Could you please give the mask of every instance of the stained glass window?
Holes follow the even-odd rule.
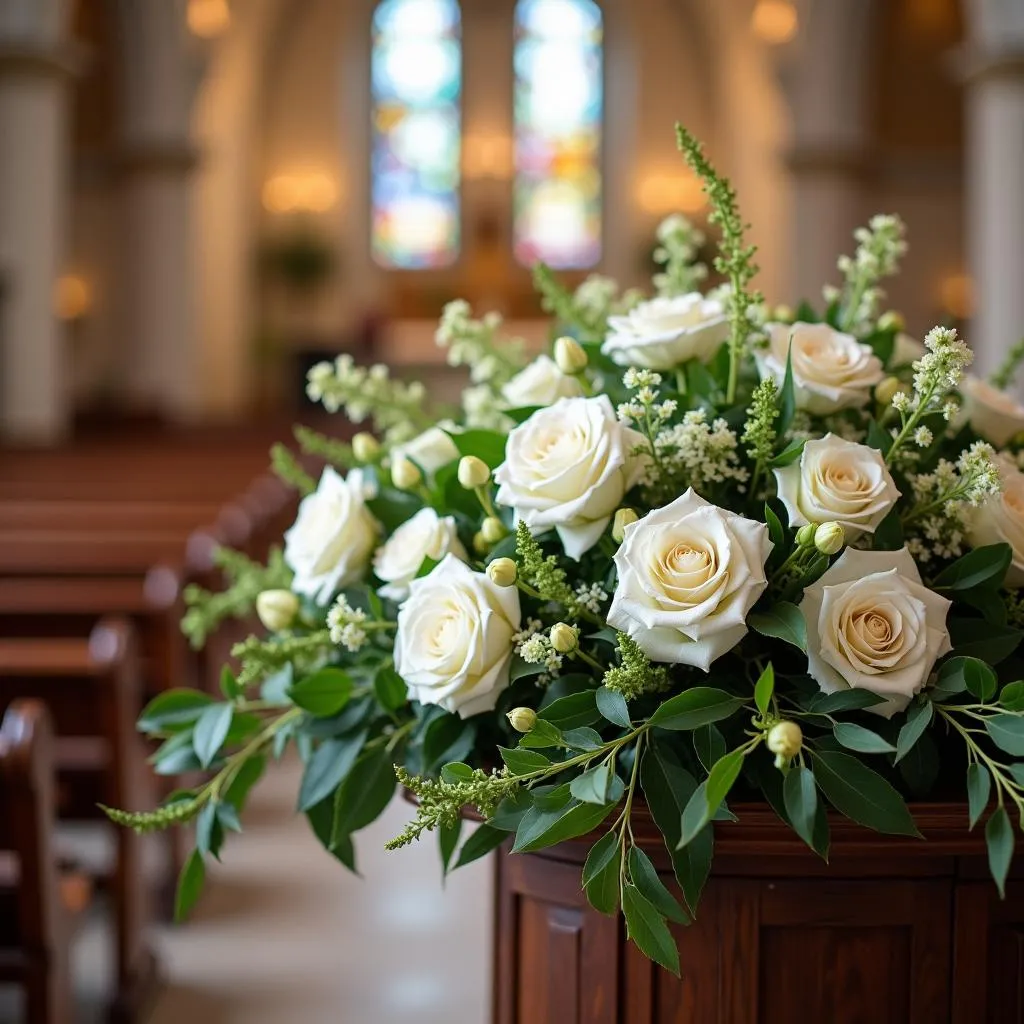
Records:
[[[601,174],[600,163],[603,96],[601,9],[591,0],[518,0],[515,16],[515,143],[514,244],[517,260],[528,264],[540,259],[557,268],[583,268],[597,263],[601,252]]]
[[[460,85],[461,81],[460,10],[457,0],[384,0],[376,7],[373,19],[372,60],[372,251],[375,261],[387,267],[418,269],[443,266],[455,261],[459,248]]]

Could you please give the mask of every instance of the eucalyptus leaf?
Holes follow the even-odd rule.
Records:
[[[652,862],[640,848],[634,846],[629,849],[628,864],[630,879],[643,897],[664,917],[679,924],[688,924],[692,919],[660,879]]]
[[[1001,586],[1012,559],[1012,550],[1009,544],[1000,543],[975,548],[959,558],[937,575],[932,582],[932,587],[937,590],[967,590],[978,587],[994,590]]]
[[[340,712],[348,701],[352,692],[353,684],[349,675],[340,669],[331,667],[325,667],[295,682],[287,693],[293,703],[317,717],[330,717]]]
[[[650,725],[669,730],[691,730],[731,716],[743,705],[744,700],[720,689],[696,685],[663,702],[649,719]]]
[[[455,863],[454,868],[459,868],[479,859],[497,848],[507,837],[507,832],[498,829],[486,823],[478,826],[473,833],[463,844]]]
[[[899,762],[911,750],[921,737],[933,719],[934,707],[930,700],[925,699],[911,704],[907,712],[906,720],[900,730],[897,740],[896,751],[897,755],[895,760]]]
[[[298,810],[307,811],[330,795],[344,779],[360,754],[366,738],[365,731],[351,736],[325,740],[316,749],[306,765],[300,787],[298,799]]]
[[[615,804],[598,805],[572,800],[561,809],[547,810],[533,807],[525,814],[517,830],[512,852],[527,852],[544,848],[587,833],[598,826],[608,816]]]
[[[992,741],[1003,750],[1016,757],[1024,756],[1024,718],[1008,714],[998,714],[985,720],[985,727]]]
[[[855,723],[845,722],[836,722],[833,728],[833,733],[838,742],[846,748],[860,753],[875,754],[891,753],[896,751],[895,747],[876,733]]]
[[[968,796],[970,829],[974,827],[987,806],[991,791],[991,776],[987,768],[980,764],[975,763],[968,766],[966,776],[966,785]]]
[[[628,706],[624,697],[620,692],[602,686],[595,693],[596,706],[601,715],[608,721],[628,730],[632,727]]]
[[[775,678],[773,665],[769,663],[761,674],[755,686],[754,695],[755,703],[762,716],[766,714],[769,709],[775,686]]]
[[[985,832],[990,871],[999,891],[1001,898],[1005,898],[1005,884],[1013,854],[1015,841],[1011,822],[1005,808],[1000,805],[987,822]]]
[[[197,757],[202,767],[206,768],[211,764],[224,742],[230,728],[234,710],[230,703],[208,705],[201,713],[195,724],[193,732],[193,746]]]
[[[813,754],[815,777],[819,787],[827,798],[838,811],[857,823],[881,832],[915,836],[920,834],[902,797],[883,777],[862,763],[859,759],[837,751],[821,750]]]
[[[794,830],[807,845],[814,849],[814,824],[818,807],[816,783],[813,772],[802,765],[793,765],[785,778],[783,785],[784,804],[788,818]]]
[[[180,873],[178,880],[175,899],[175,921],[180,922],[186,918],[202,892],[205,880],[205,866],[203,858],[198,850],[193,850],[187,859]]]
[[[679,957],[677,945],[662,915],[639,891],[635,886],[627,883],[623,890],[622,899],[628,937],[633,941],[643,954],[679,977]]]

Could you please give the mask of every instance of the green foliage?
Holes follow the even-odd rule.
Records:
[[[535,589],[543,600],[556,602],[563,605],[569,605],[573,600],[573,593],[567,582],[567,574],[559,565],[556,555],[544,556],[540,545],[525,523],[521,521],[516,526],[515,539],[520,579]]]
[[[620,664],[606,669],[603,678],[603,685],[609,690],[617,692],[628,701],[637,699],[647,694],[654,694],[662,692],[669,688],[670,682],[667,670],[663,667],[654,667],[635,641],[625,633],[618,633],[617,638],[617,650],[620,656]]]
[[[240,659],[242,667],[238,674],[238,683],[245,688],[287,666],[296,665],[300,668],[314,663],[325,656],[332,648],[329,630],[323,629],[304,635],[283,636],[265,640],[252,636],[234,646],[231,651],[232,657]]]
[[[294,428],[294,436],[304,454],[318,456],[339,469],[346,469],[352,467],[356,462],[351,445],[336,438],[332,438],[304,426],[298,425]]]
[[[274,473],[284,482],[304,496],[312,493],[316,488],[316,481],[302,467],[291,451],[284,444],[278,443],[271,447],[271,467]]]

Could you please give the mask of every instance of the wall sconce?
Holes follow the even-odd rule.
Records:
[[[763,41],[771,45],[779,45],[789,42],[796,35],[799,25],[798,13],[794,4],[786,0],[757,0],[751,19],[751,29]]]
[[[323,213],[332,208],[338,200],[338,189],[336,183],[328,174],[321,172],[278,174],[267,180],[262,189],[262,201],[265,209],[272,213],[279,214],[297,212]]]
[[[54,285],[53,294],[53,310],[58,319],[64,322],[76,323],[84,319],[91,310],[93,297],[90,285],[82,276],[75,274],[65,274],[58,278]]]
[[[471,133],[464,136],[462,152],[462,174],[468,180],[493,179],[508,180],[513,174],[513,147],[511,138],[507,135],[499,133]]]
[[[228,0],[188,0],[186,11],[186,20],[189,30],[196,36],[203,39],[211,39],[222,34],[230,27],[231,17]]]
[[[654,173],[645,177],[640,183],[638,194],[639,205],[645,212],[660,215],[666,215],[674,212],[695,213],[704,208],[706,201],[700,182],[694,175],[683,173]]]

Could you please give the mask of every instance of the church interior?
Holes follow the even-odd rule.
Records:
[[[209,870],[207,896],[183,923],[169,923],[180,841],[107,828],[95,806],[143,807],[171,791],[169,777],[151,777],[132,724],[149,693],[210,677],[248,628],[215,636],[204,653],[191,649],[178,628],[189,586],[217,586],[220,545],[263,559],[295,518],[295,494],[272,472],[269,451],[301,422],[346,440],[360,427],[319,410],[305,395],[309,367],[344,353],[449,399],[467,380],[434,341],[442,306],[464,298],[478,317],[493,309],[533,349],[546,342],[550,323],[531,282],[531,264],[542,258],[573,288],[596,272],[629,289],[650,281],[657,224],[679,212],[711,235],[706,194],[677,151],[675,123],[686,125],[736,187],[769,307],[818,300],[858,227],[877,213],[900,213],[910,249],[884,300],[914,339],[937,323],[958,328],[983,372],[993,371],[1024,332],[1024,0],[0,0],[0,708],[8,710],[0,736],[0,1020],[32,1023],[389,1024],[403,1020],[481,1024],[492,1019],[491,872],[483,859],[443,880],[432,849],[379,850],[408,815],[402,799],[359,838],[360,878],[326,857],[293,805],[301,764],[289,762],[253,796],[245,832]],[[543,103],[519,102],[524,80]]]

